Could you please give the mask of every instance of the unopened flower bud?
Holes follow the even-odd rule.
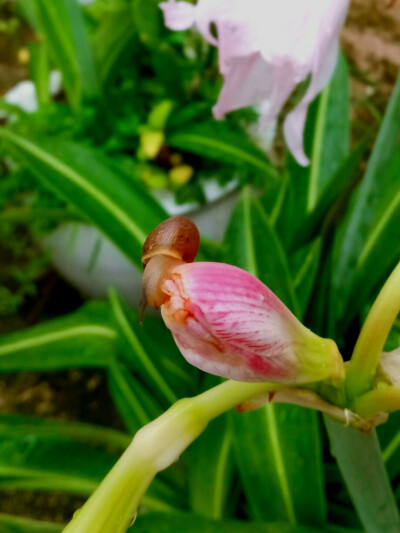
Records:
[[[291,384],[302,384],[325,380],[340,382],[344,375],[343,362],[336,345],[333,340],[320,338],[302,325],[277,296],[255,277],[243,270],[227,264],[202,262],[187,264],[180,264],[171,269],[168,276],[162,281],[160,288],[164,296],[161,311],[165,323],[171,331],[182,354],[193,365],[209,373],[239,381],[272,381]]]

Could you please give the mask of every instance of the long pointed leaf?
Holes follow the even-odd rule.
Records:
[[[230,413],[234,436],[234,447],[241,477],[248,502],[250,515],[256,519],[286,521],[292,525],[300,524],[318,527],[325,523],[326,507],[322,474],[322,453],[316,414],[296,406],[272,405],[247,413]]]
[[[296,246],[294,237],[300,230],[308,216],[314,212],[326,191],[334,186],[335,175],[349,151],[350,124],[349,117],[349,94],[347,68],[345,59],[340,55],[334,75],[329,84],[311,106],[308,114],[304,141],[307,154],[310,156],[310,165],[306,167],[300,167],[291,156],[288,160],[288,170],[290,177],[290,185],[286,202],[279,223],[280,233],[286,241]]]
[[[141,372],[142,376],[150,382],[157,391],[171,404],[177,401],[178,397],[164,377],[163,373],[150,356],[148,352],[141,342],[139,335],[139,319],[134,330],[128,318],[128,310],[115,291],[110,291],[110,302],[116,324],[122,335],[126,340],[127,349],[133,352],[132,356],[135,360],[136,366]]]
[[[227,262],[234,264],[254,274],[265,283],[296,313],[297,309],[297,304],[293,285],[286,256],[278,237],[271,225],[266,214],[258,202],[252,197],[249,188],[244,188],[240,199],[231,218],[224,240],[224,257]]]
[[[64,525],[29,519],[0,513],[0,529],[2,533],[61,533]]]
[[[109,164],[102,155],[76,144],[44,137],[32,139],[20,135],[4,128],[0,128],[0,136],[10,144],[17,157],[23,160],[32,173],[58,194],[77,208],[96,225],[140,268],[141,264],[141,248],[148,233],[167,216],[163,210],[144,188],[137,182]]]
[[[337,313],[340,320],[344,317],[349,300],[351,287],[353,283],[357,263],[362,253],[375,216],[381,192],[385,190],[386,182],[386,171],[392,160],[398,140],[398,136],[400,132],[400,77],[399,77],[390,101],[370,159],[365,176],[359,188],[354,195],[354,201],[345,221],[342,233],[337,242],[337,261],[334,269],[333,288],[336,294],[338,307]],[[398,186],[392,190],[398,193]]]
[[[319,526],[325,523],[325,501],[322,462],[317,417],[315,413],[294,406],[270,405],[254,412],[242,414],[232,414],[231,419],[237,460],[251,515],[256,518],[286,521],[293,525],[300,524]],[[264,282],[290,306],[297,309],[297,305],[285,254],[276,235],[270,226],[267,217],[250,197],[249,192],[245,190],[233,215],[227,231],[225,243],[227,260],[251,272]],[[307,479],[307,491],[303,485]]]
[[[227,123],[210,122],[203,123],[187,126],[179,130],[173,131],[167,135],[167,143],[173,147],[207,157],[211,159],[248,168],[254,171],[261,172],[270,177],[277,178],[277,173],[262,150],[256,147],[246,136],[241,130],[232,130]]]
[[[156,417],[161,414],[162,408],[157,403],[136,379],[131,375],[129,370],[123,365],[115,362],[110,365],[108,374],[110,390],[115,403],[122,418],[129,432],[133,434]]]
[[[120,445],[113,437],[110,448],[110,433],[105,435],[103,430],[83,425],[83,435],[75,437],[76,423],[70,432],[68,424],[56,423],[52,434],[48,430],[51,423],[38,420],[36,426],[24,418],[15,417],[10,432],[5,426],[0,426],[0,489],[10,488],[26,490],[56,490],[86,496],[90,495],[117,460],[121,452]],[[171,506],[178,505],[183,498],[161,480],[157,478],[142,502],[151,510],[170,510]]]
[[[400,184],[399,180],[400,170],[400,149],[397,149],[392,161],[386,170],[385,179],[381,186],[380,190],[376,192],[377,201],[374,219],[369,230],[366,235],[362,251],[358,258],[353,276],[353,281],[348,300],[349,304],[346,310],[346,323],[349,323],[356,313],[368,299],[372,291],[379,283],[392,269],[398,261],[400,256]],[[358,306],[354,305],[356,299]]]
[[[189,484],[191,509],[197,513],[215,519],[221,519],[226,515],[227,499],[230,494],[234,471],[232,443],[232,437],[226,416],[210,423],[205,432],[197,439],[189,450]]]
[[[82,96],[92,96],[98,94],[98,89],[94,64],[88,38],[79,5],[76,0],[41,0],[35,3],[36,13],[41,33],[45,40],[58,68],[62,72],[64,86],[70,103],[73,107],[78,107],[81,102]]]
[[[0,338],[0,372],[14,372],[28,370],[33,371],[56,370],[75,367],[107,367],[116,350],[117,331],[109,325],[109,307],[99,303],[90,303],[69,316],[51,321],[17,333],[8,334]]]
[[[349,92],[348,71],[346,61],[343,55],[340,55],[334,76],[319,98],[315,129],[312,146],[311,161],[309,172],[307,203],[307,211],[311,212],[315,207],[322,192],[333,178],[341,163],[348,154],[350,145],[350,111]]]

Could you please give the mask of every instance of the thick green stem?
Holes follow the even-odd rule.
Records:
[[[341,425],[329,417],[325,416],[325,422],[331,445],[331,451],[336,459],[356,509],[367,533],[398,533],[400,529],[400,518],[397,505],[394,496],[383,462],[382,454],[375,431],[368,435],[363,434],[355,430]]]
[[[161,416],[140,430],[135,436],[129,447],[87,502],[74,516],[73,520],[64,528],[64,533],[125,533],[146,490],[157,472],[170,466],[189,445],[205,428],[209,421],[230,409],[256,396],[280,389],[282,385],[267,383],[243,383],[228,381],[196,397],[180,400]]]
[[[384,345],[391,328],[400,311],[400,261],[381,290],[371,309],[363,326],[354,349],[347,374],[345,387],[350,401],[370,390],[379,362]]]

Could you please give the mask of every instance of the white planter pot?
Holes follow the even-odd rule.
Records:
[[[132,306],[138,306],[141,298],[141,273],[115,245],[99,230],[94,226],[73,222],[63,224],[44,238],[42,242],[45,249],[50,253],[52,264],[60,274],[87,297],[96,298],[103,298],[107,295],[108,287],[115,287]],[[158,199],[170,215],[186,215],[198,225],[201,235],[217,241],[221,241],[225,232],[234,205],[237,199],[236,182],[230,183],[228,187],[221,188],[213,181],[207,182],[204,189],[208,202],[204,207],[194,204],[177,205],[173,200],[172,195],[165,191],[157,191]]]
[[[106,296],[109,287],[115,287],[131,305],[138,305],[141,297],[141,274],[120,250],[96,227],[79,223],[72,222],[61,225],[42,239],[42,245],[50,254],[52,264],[59,273],[87,297],[102,298]],[[203,187],[207,203],[204,207],[194,203],[180,205],[176,204],[172,192],[154,189],[153,194],[170,216],[185,215],[192,219],[197,225],[202,235],[216,241],[222,241],[232,210],[237,198],[237,181],[234,180],[222,188],[216,181],[208,180]],[[30,81],[24,81],[14,87],[5,97],[6,101],[19,106],[27,112],[34,112],[38,106],[34,84]],[[51,94],[57,93],[61,86],[61,75],[57,70],[50,75],[49,86]]]

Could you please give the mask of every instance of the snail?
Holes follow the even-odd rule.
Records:
[[[178,216],[169,218],[156,227],[148,236],[143,246],[142,253],[142,264],[144,269],[143,280],[142,279],[143,292],[141,304],[140,323],[143,324],[143,317],[147,304],[157,309],[162,305],[165,296],[161,289],[161,284],[163,280],[167,278],[171,270],[176,266],[183,263],[189,263],[193,262],[197,254],[200,243],[200,235],[197,227],[192,221],[185,217]]]

